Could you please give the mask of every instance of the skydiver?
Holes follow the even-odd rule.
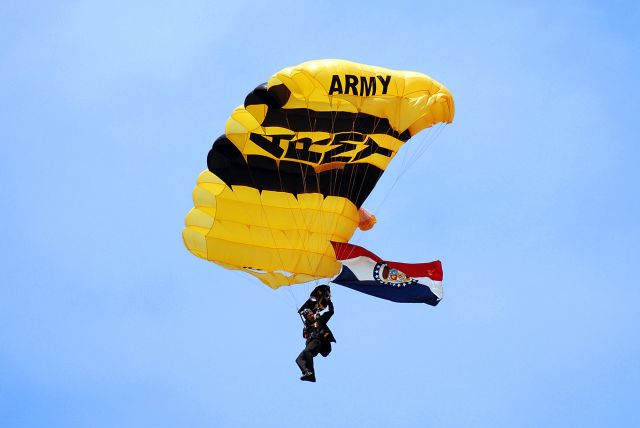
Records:
[[[328,356],[331,351],[331,342],[337,342],[327,324],[334,312],[334,308],[331,298],[330,287],[326,285],[322,285],[315,288],[310,297],[302,306],[298,311],[304,322],[303,336],[306,340],[306,345],[304,349],[297,358],[296,362],[302,373],[301,380],[305,381],[316,382],[315,378],[313,358],[319,354],[324,357]]]

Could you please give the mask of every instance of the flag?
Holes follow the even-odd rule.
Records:
[[[384,261],[373,253],[361,247],[345,243],[332,242],[336,255],[336,259],[342,262],[342,268],[339,275],[331,282],[377,297],[396,302],[407,303],[425,303],[433,306],[437,305],[443,296],[442,282],[443,276],[442,268],[440,260],[432,262],[413,264]]]

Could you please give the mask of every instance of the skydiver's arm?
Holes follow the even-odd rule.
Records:
[[[332,316],[334,313],[334,308],[333,304],[331,300],[328,300],[327,309],[328,310],[321,314],[320,321],[326,324]]]

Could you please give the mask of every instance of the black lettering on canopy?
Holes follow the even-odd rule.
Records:
[[[360,77],[360,95],[363,96],[375,95],[376,91],[376,78],[372,76],[368,78],[366,77]]]
[[[358,146],[353,143],[347,143],[345,142],[335,146],[335,147],[328,151],[324,153],[322,161],[323,164],[333,162],[347,162],[351,160],[350,157],[343,156],[343,153],[353,150]]]
[[[344,76],[345,81],[344,88],[340,75],[332,75],[331,85],[328,94],[333,95],[334,93],[341,94],[350,94],[364,96],[377,95],[377,86],[376,82],[379,81],[382,86],[382,95],[387,94],[389,85],[391,80],[392,75],[380,76],[382,75],[372,76],[360,76],[348,74]],[[358,84],[359,82],[360,92],[358,92]]]
[[[349,94],[351,89],[353,91],[353,95],[358,95],[357,89],[356,86],[358,82],[358,77],[354,75],[345,75],[345,90],[344,94]]]
[[[280,140],[290,140],[294,135],[269,135],[271,140],[260,134],[250,133],[249,139],[257,145],[277,158],[280,158],[285,151],[280,147]]]
[[[380,146],[371,138],[367,138],[365,144],[367,147],[361,151],[354,157],[353,161],[355,161],[363,159],[374,154],[379,154],[383,156],[390,157],[393,155],[393,151],[389,149],[384,148]]]
[[[255,142],[261,142],[263,148],[281,160],[287,160],[307,162],[316,165],[320,165],[335,162],[350,162],[363,159],[374,154],[379,154],[390,158],[393,154],[392,150],[381,147],[371,138],[365,135],[357,133],[348,132],[335,134],[332,139],[325,139],[314,141],[310,138],[302,138],[289,141],[286,150],[274,150],[273,146],[268,145],[269,138],[259,134],[251,134],[250,139]],[[310,150],[313,145],[324,146],[332,146],[329,150],[322,152]],[[365,146],[355,155],[345,155],[343,154],[356,149]],[[279,157],[276,153],[280,153]]]
[[[343,91],[342,84],[339,76],[337,75],[333,75],[329,92],[329,95],[331,95],[335,92],[342,95]]]
[[[317,152],[313,152],[309,150],[310,146],[314,144],[326,144],[330,139],[326,139],[319,142],[315,142],[310,138],[302,138],[300,139],[290,141],[286,154],[284,156],[285,159],[300,160],[310,162],[316,164],[320,163],[322,154]]]
[[[384,77],[382,76],[376,76],[381,83],[383,87],[382,95],[387,94],[388,87],[392,76],[388,75]]]

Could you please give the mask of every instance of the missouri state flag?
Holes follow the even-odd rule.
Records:
[[[440,261],[413,264],[384,261],[373,253],[359,246],[343,243],[332,242],[337,260],[342,261],[342,268],[339,274],[332,282],[373,296],[396,302],[407,303],[425,303],[435,307],[443,297],[443,290],[442,285],[443,273]]]

